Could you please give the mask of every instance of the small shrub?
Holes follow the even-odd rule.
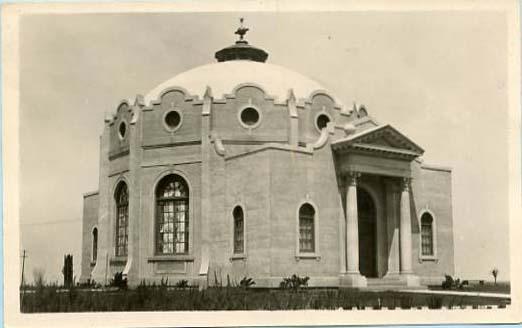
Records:
[[[176,288],[184,289],[189,287],[189,285],[188,280],[183,279],[178,281],[177,281],[175,285]]]
[[[449,275],[446,274],[445,276],[445,280],[443,281],[441,285],[442,289],[451,289],[454,283],[453,277]]]
[[[463,289],[465,285],[469,285],[469,281],[466,280],[462,281],[458,278],[454,278],[451,276],[446,274],[445,276],[445,280],[443,281],[441,285],[442,289],[448,290],[455,289]]]
[[[308,284],[308,280],[310,279],[308,276],[304,277],[300,277],[295,274],[290,277],[284,278],[280,283],[280,288],[283,289],[290,289],[294,291],[298,290],[302,287],[306,287]]]
[[[168,277],[164,279],[162,276],[160,283],[160,287],[167,287],[168,285]]]
[[[241,279],[240,284],[239,284],[241,288],[247,289],[252,286],[255,285],[255,281],[251,278],[249,278],[245,277]]]
[[[115,272],[114,278],[111,280],[109,285],[112,287],[117,287],[121,289],[126,289],[127,287],[127,278],[124,278],[122,272],[117,272],[116,274]]]

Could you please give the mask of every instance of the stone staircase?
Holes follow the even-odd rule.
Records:
[[[402,280],[398,278],[367,278],[367,286],[366,290],[377,291],[397,290],[412,289],[425,289],[426,287],[421,285],[415,287],[407,286],[406,281]]]

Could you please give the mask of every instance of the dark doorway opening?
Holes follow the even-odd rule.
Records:
[[[368,277],[377,277],[377,250],[376,227],[376,208],[373,200],[369,193],[363,189],[357,188],[357,195],[358,218],[359,240],[359,267],[361,275]]]

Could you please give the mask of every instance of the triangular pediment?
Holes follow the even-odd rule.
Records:
[[[382,125],[355,133],[332,143],[333,150],[343,150],[354,149],[362,151],[366,150],[374,152],[392,153],[409,157],[417,157],[423,154],[424,150],[410,139],[396,129],[389,125]]]

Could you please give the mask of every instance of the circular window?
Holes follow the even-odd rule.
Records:
[[[327,124],[331,121],[329,116],[325,114],[321,114],[317,116],[316,121],[316,125],[319,130],[326,128]]]
[[[260,119],[260,113],[255,108],[251,107],[247,107],[241,111],[240,117],[241,121],[245,126],[249,127],[253,127],[259,123]]]
[[[125,138],[127,128],[125,122],[122,121],[119,125],[118,132],[119,130],[119,136],[121,139]]]
[[[173,130],[179,127],[181,123],[181,116],[179,112],[177,111],[170,111],[165,115],[164,120],[166,125],[169,130]]]

